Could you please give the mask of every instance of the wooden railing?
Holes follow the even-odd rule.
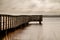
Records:
[[[23,16],[17,16],[5,15],[0,15],[0,30],[4,30],[16,27],[16,26],[20,25],[29,21],[29,17]]]
[[[42,19],[42,15],[22,15],[18,16],[6,15],[0,15],[0,30],[4,30],[12,28],[14,28],[25,23],[27,23],[31,21],[35,21],[33,20],[38,21],[41,23]]]

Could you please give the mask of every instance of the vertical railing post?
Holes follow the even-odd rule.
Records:
[[[3,31],[4,29],[4,15],[2,15],[3,17]]]
[[[11,27],[11,16],[10,18],[10,29]]]
[[[6,20],[5,25],[6,30],[7,28],[6,29],[7,25],[7,16],[4,17],[6,17],[5,22]]]
[[[10,20],[11,24],[10,22],[10,29],[12,26],[12,16]]]
[[[14,17],[12,17],[13,26],[12,26],[14,29]]]
[[[13,26],[13,17],[11,17],[11,29]]]
[[[9,28],[11,28],[11,15],[9,18]]]
[[[8,28],[9,25],[9,17],[7,15],[7,30],[9,27]]]
[[[0,32],[1,30],[1,14],[0,16]]]
[[[11,16],[7,17],[9,18],[8,22],[9,20],[9,28],[11,28]]]
[[[12,18],[12,28],[13,26],[13,16]]]
[[[1,14],[1,30],[3,30],[3,16]]]
[[[8,17],[8,30],[9,28],[9,15]]]
[[[8,30],[8,14],[6,17],[6,27]]]

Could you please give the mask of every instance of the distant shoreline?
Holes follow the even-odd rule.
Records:
[[[60,15],[41,15],[44,17],[60,17]],[[14,15],[4,14],[0,14],[0,15],[4,15],[15,16],[23,16],[21,15]]]

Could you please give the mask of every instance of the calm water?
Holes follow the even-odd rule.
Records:
[[[50,17],[48,18],[43,18],[42,25],[39,25],[39,22],[30,22],[28,26],[24,29],[19,29],[11,33],[8,34],[10,35],[8,35],[3,39],[6,40],[60,40],[60,16],[59,18],[57,17],[51,17],[53,18]]]

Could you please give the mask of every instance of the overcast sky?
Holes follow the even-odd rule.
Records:
[[[60,0],[0,0],[0,11],[13,12],[11,11],[16,12],[26,12],[37,11],[41,11],[48,12],[52,10],[53,11],[59,10],[58,11],[60,10]]]

